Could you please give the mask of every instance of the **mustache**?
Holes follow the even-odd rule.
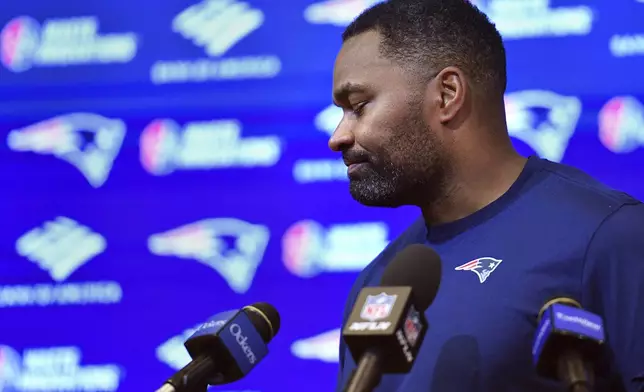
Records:
[[[361,163],[370,161],[370,157],[368,153],[364,151],[351,151],[347,150],[342,152],[342,156],[344,163],[348,166],[351,164]]]

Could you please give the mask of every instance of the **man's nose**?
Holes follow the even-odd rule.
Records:
[[[328,146],[332,151],[339,152],[343,151],[351,147],[355,142],[353,133],[345,120],[343,119],[338,126],[332,135],[328,142]]]

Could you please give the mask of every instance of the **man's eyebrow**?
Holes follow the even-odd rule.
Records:
[[[333,91],[333,100],[336,105],[339,103],[346,102],[350,94],[355,93],[359,93],[367,91],[368,87],[364,85],[358,83],[352,82],[346,82]]]

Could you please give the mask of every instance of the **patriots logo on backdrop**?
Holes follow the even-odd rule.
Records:
[[[329,136],[333,135],[336,128],[337,128],[343,117],[343,110],[335,105],[330,105],[316,115],[314,122],[316,128],[321,131],[328,134]]]
[[[366,299],[360,314],[361,318],[372,322],[384,319],[390,315],[398,295],[389,295],[383,292],[383,293],[376,295],[368,295]]]
[[[500,264],[502,260],[489,257],[483,257],[468,262],[455,268],[455,270],[460,271],[472,271],[478,276],[480,283],[484,283],[491,274]]]
[[[192,360],[186,349],[184,343],[198,328],[200,325],[194,327],[185,329],[182,333],[172,337],[158,346],[155,351],[156,357],[158,360],[173,369],[178,370],[187,365]]]
[[[55,117],[23,128],[10,131],[7,138],[7,144],[11,150],[19,152],[29,152],[46,155],[51,155],[68,162],[74,166],[83,174],[90,185],[96,188],[101,187],[107,180],[116,157],[120,151],[126,131],[125,123],[119,119],[111,119],[92,113],[76,112]]]
[[[148,240],[148,248],[152,254],[162,256],[172,256],[180,258],[197,260],[215,270],[226,280],[231,289],[238,294],[244,293],[248,291],[254,279],[257,269],[263,260],[270,236],[269,230],[266,226],[254,224],[234,218],[211,218],[189,224],[164,232],[151,235]]]
[[[23,364],[24,363],[23,358],[20,353],[13,348],[6,345],[0,344],[0,391],[5,392],[12,392],[20,390],[16,387],[20,385],[23,378],[24,371]]]
[[[339,352],[338,348],[340,344],[341,334],[341,329],[334,329],[311,337],[298,340],[292,343],[290,348],[293,355],[299,358],[307,360],[317,360],[328,363],[337,363],[339,359]]]
[[[535,90],[527,90],[510,93],[505,95],[506,118],[509,135],[527,144],[541,157],[556,162],[560,162],[564,156],[570,140],[576,129],[582,110],[582,104],[578,97],[564,96],[549,91]]]

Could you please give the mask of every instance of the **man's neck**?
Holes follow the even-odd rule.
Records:
[[[521,156],[512,148],[500,153],[482,154],[481,149],[477,152],[471,152],[477,159],[459,159],[452,169],[444,190],[443,195],[425,206],[421,206],[421,210],[426,223],[431,226],[455,221],[466,217],[490,204],[507,192],[517,179],[525,166],[527,159]]]

